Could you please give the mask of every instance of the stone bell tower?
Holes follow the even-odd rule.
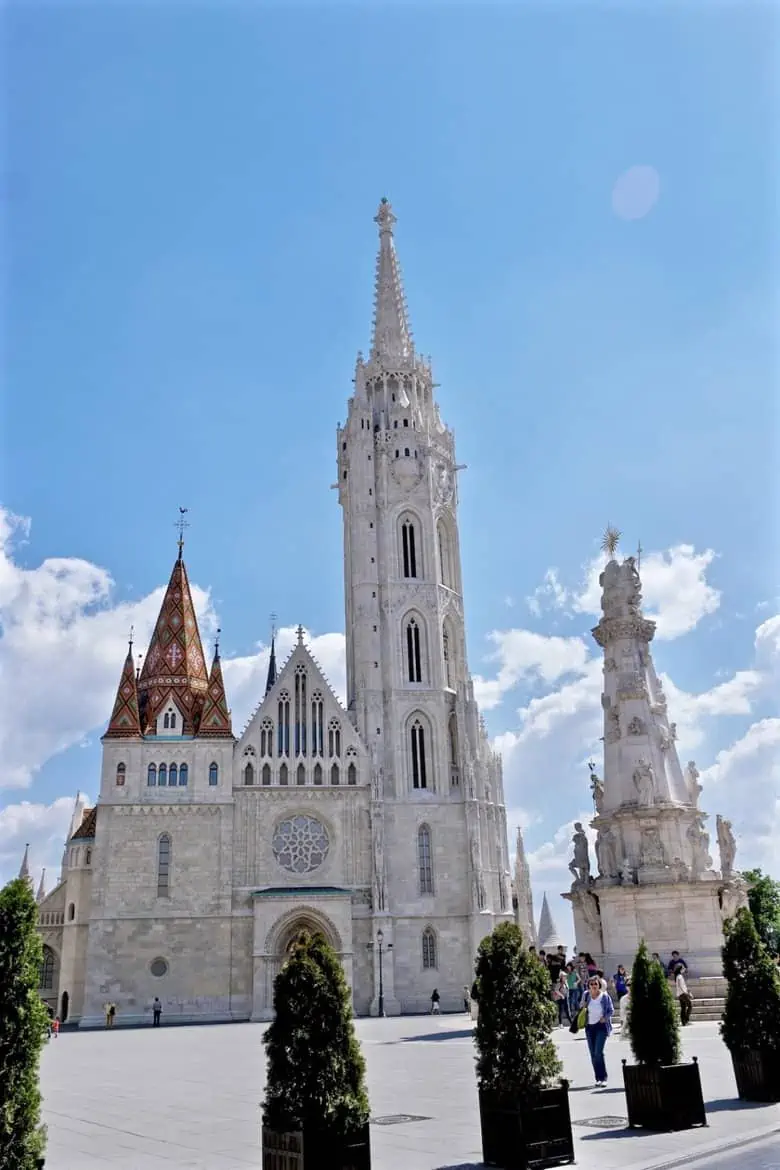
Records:
[[[597,874],[591,875],[587,837],[579,824],[575,833],[572,890],[564,896],[573,903],[577,947],[601,956],[611,972],[618,962],[630,963],[641,940],[667,960],[673,948],[685,955],[694,976],[707,977],[720,975],[723,919],[746,902],[747,886],[733,870],[735,843],[729,824],[718,817],[720,870],[713,867],[705,814],[699,807],[698,771],[692,761],[683,772],[678,756],[676,724],[668,719],[666,698],[652,660],[650,645],[655,633],[655,622],[643,616],[639,568],[634,556],[618,562],[616,555],[619,533],[609,528],[602,545],[609,559],[600,577],[602,617],[592,634],[604,653],[602,705],[604,721],[604,780],[591,768],[591,787],[595,810]]]

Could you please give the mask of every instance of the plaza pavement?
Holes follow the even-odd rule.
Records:
[[[46,1170],[243,1170],[260,1166],[259,1121],[265,1074],[262,1024],[66,1032],[48,1044],[41,1063],[44,1116],[49,1134]],[[685,1055],[699,1058],[710,1126],[674,1135],[628,1131],[619,1059],[629,1056],[629,1045],[613,1036],[606,1047],[611,1083],[607,1090],[594,1090],[585,1041],[562,1030],[555,1033],[570,1085],[577,1165],[587,1170],[671,1170],[679,1165],[695,1170],[780,1170],[780,1105],[749,1105],[738,1102],[730,1061],[714,1023],[699,1023],[684,1029]],[[471,1022],[464,1015],[358,1020],[357,1029],[366,1059],[372,1114],[372,1170],[472,1170],[480,1165],[481,1152]],[[387,1124],[382,1121],[400,1115],[423,1119]]]

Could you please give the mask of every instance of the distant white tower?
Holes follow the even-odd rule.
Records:
[[[539,950],[543,950],[549,953],[556,950],[558,946],[563,946],[564,942],[559,933],[551,912],[546,892],[544,892],[538,931],[538,942]]]
[[[526,857],[522,832],[518,827],[516,838],[516,847],[513,888],[514,892],[516,922],[523,932],[525,939],[529,945],[536,945],[537,936],[534,918],[532,889],[530,871]]]
[[[386,1011],[421,1009],[420,979],[409,963],[419,963],[420,937],[429,929],[423,957],[451,970],[460,984],[471,985],[475,948],[496,921],[511,918],[508,844],[500,757],[492,752],[477,708],[467,662],[457,514],[457,471],[454,436],[439,416],[430,361],[415,353],[392,233],[396,220],[388,200],[382,200],[375,220],[379,230],[373,337],[368,361],[359,354],[346,424],[338,430],[338,485],[344,525],[347,693],[349,714],[372,756],[374,777],[372,817],[374,872],[374,913],[385,937],[393,940],[384,982]]]

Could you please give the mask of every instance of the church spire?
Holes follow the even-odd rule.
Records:
[[[265,694],[267,696],[275,684],[277,677],[277,667],[275,649],[275,632],[276,614],[271,616],[271,643]]]
[[[26,843],[24,853],[18,877],[25,880],[32,885],[32,880],[29,867],[29,843]]]
[[[560,945],[564,945],[553,919],[546,892],[543,896],[543,900],[538,930],[538,936],[539,948],[548,952],[555,949]]]
[[[396,219],[388,199],[382,198],[375,220],[379,228],[379,248],[376,270],[373,337],[370,357],[374,360],[396,364],[412,358],[414,349],[408,318],[400,271],[393,238],[393,229]]]
[[[528,864],[525,852],[522,830],[518,826],[516,838],[516,849],[514,877],[515,896],[517,900],[516,918],[528,944],[535,944],[536,940],[530,870]]]
[[[136,737],[140,737],[141,733],[136,676],[133,657],[133,631],[131,627],[128,650],[120,679],[114,706],[105,735],[103,739]]]
[[[46,870],[44,866],[42,871],[36,898],[37,903],[39,904],[46,898],[45,883],[45,878]]]
[[[198,737],[233,737],[230,711],[228,710],[219,653],[219,635],[221,631],[218,628],[212,665],[208,682],[208,689],[198,732]]]
[[[180,526],[178,554],[137,683],[138,699],[143,734],[155,734],[157,718],[166,702],[173,700],[181,712],[184,722],[183,734],[191,736],[196,733],[209,682],[204,655],[186,569],[182,554],[182,520]]]

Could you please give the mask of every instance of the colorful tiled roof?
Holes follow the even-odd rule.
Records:
[[[216,650],[210,674],[207,694],[199,726],[198,735],[202,737],[207,736],[233,737],[231,718],[227,705],[220,659],[218,650]]]
[[[84,809],[83,818],[81,824],[72,835],[71,840],[80,839],[93,839],[96,834],[97,807]]]
[[[204,655],[185,565],[180,555],[175,564],[137,684],[143,734],[153,734],[158,714],[169,699],[174,699],[184,718],[184,734],[196,734],[209,684]]]
[[[141,733],[138,698],[131,642],[124,665],[112,714],[104,738],[140,737]]]

